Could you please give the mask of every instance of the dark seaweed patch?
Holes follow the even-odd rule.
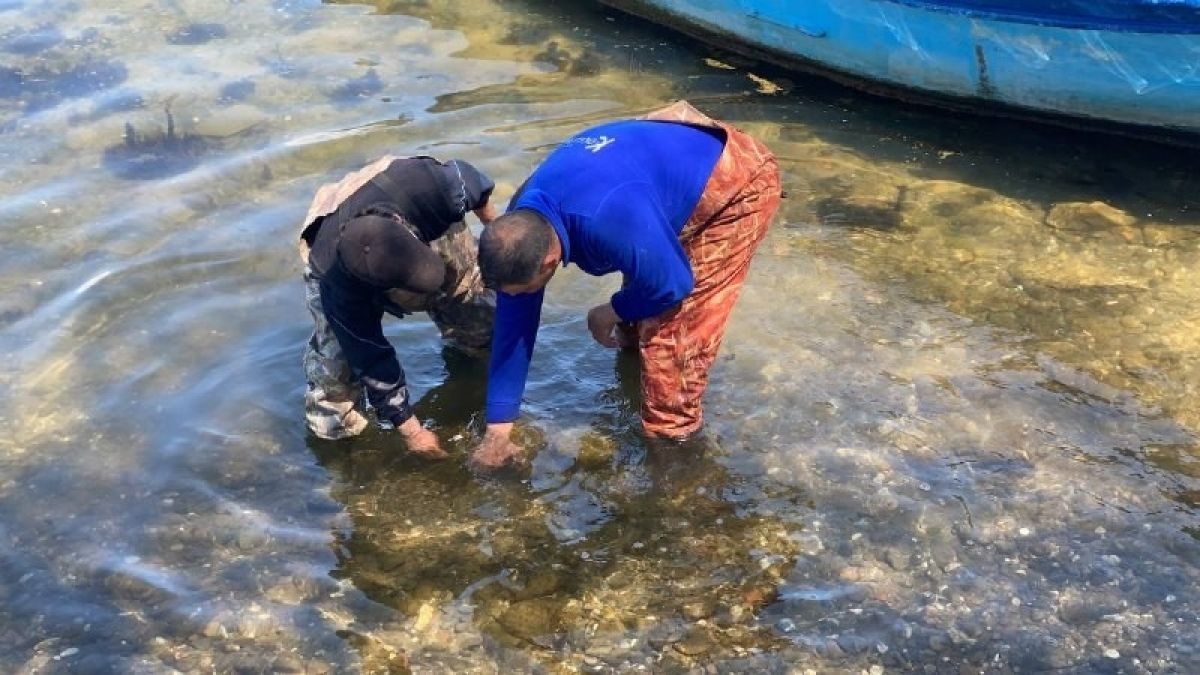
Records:
[[[84,30],[74,42],[74,44],[81,46],[91,46],[101,42],[101,34],[99,30],[93,26]]]
[[[256,86],[254,82],[248,79],[243,79],[228,83],[221,88],[218,98],[218,102],[226,104],[245,100],[255,92]]]
[[[536,44],[547,42],[552,32],[550,25],[543,23],[534,23],[526,22],[512,25],[498,41],[500,44],[511,45]]]
[[[45,25],[32,29],[12,29],[0,37],[0,43],[4,52],[23,55],[33,55],[47,51],[63,41],[63,35],[57,28],[51,25]]]
[[[577,57],[559,46],[556,41],[550,41],[545,50],[534,56],[535,59],[551,63],[558,69],[571,75],[594,75],[602,69],[602,64],[599,57],[593,52],[586,49]]]
[[[358,101],[376,94],[382,90],[384,85],[373,67],[365,75],[349,81],[333,90],[329,97],[338,102],[347,102]]]
[[[192,23],[167,36],[167,43],[178,45],[197,45],[206,43],[213,40],[227,37],[227,30],[224,25],[217,23]]]
[[[59,71],[43,68],[26,71],[4,67],[0,68],[0,98],[20,98],[24,100],[27,111],[36,111],[52,107],[65,99],[87,96],[114,87],[127,79],[128,71],[122,63],[109,61],[88,61]]]
[[[103,157],[104,166],[117,176],[128,179],[141,180],[156,179],[186,172],[195,167],[208,147],[208,142],[204,137],[187,134],[177,134],[174,127],[174,119],[168,109],[166,113],[167,127],[164,134],[139,136],[131,123],[126,123],[123,141],[105,150]]]
[[[296,65],[293,60],[284,58],[281,54],[273,58],[262,60],[263,66],[271,73],[279,77],[286,79],[290,79],[300,77],[306,74],[306,70]]]

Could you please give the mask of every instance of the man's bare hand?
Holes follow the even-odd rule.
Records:
[[[499,210],[490,202],[489,202],[472,211],[483,225],[487,225],[488,224],[499,215]]]
[[[605,347],[614,348],[623,346],[624,339],[618,334],[617,327],[622,322],[609,302],[589,310],[587,317],[588,327],[595,341]]]
[[[444,459],[449,456],[441,447],[437,436],[431,431],[423,427],[414,414],[397,428],[406,442],[409,453],[428,459]]]
[[[502,423],[498,424],[489,424],[481,444],[472,455],[470,463],[473,468],[482,471],[494,471],[509,466],[518,466],[524,463],[523,449],[511,441],[510,434],[513,427],[513,423]]]

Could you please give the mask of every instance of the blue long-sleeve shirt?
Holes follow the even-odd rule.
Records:
[[[660,314],[680,303],[694,288],[691,266],[677,237],[694,209],[724,146],[723,132],[675,123],[651,121],[622,121],[590,128],[563,143],[537,168],[508,210],[533,209],[550,222],[561,244],[563,264],[573,263],[592,276],[621,271],[624,283],[610,301],[621,320],[634,322]],[[498,293],[488,384],[487,422],[509,422],[518,416],[540,317],[544,292],[518,295]]]

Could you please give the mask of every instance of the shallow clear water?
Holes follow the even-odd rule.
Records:
[[[770,71],[590,4],[569,10],[549,2],[219,2],[89,3],[0,0],[0,239],[0,669],[6,672],[417,671],[607,670],[1021,672],[1197,672],[1199,632],[1200,372],[1200,163],[1190,151],[904,107],[811,79]],[[568,270],[552,283],[527,398],[532,469],[526,478],[476,478],[462,467],[479,427],[484,364],[442,347],[431,324],[417,318],[389,323],[419,403],[456,458],[433,466],[406,458],[396,437],[375,430],[347,443],[315,442],[302,429],[300,351],[309,331],[293,240],[313,189],[386,151],[464,157],[496,176],[504,199],[557,140],[592,122],[639,113],[683,96],[761,137],[780,155],[788,196],[743,293],[707,398],[709,438],[689,448],[647,448],[637,437],[637,364],[592,346],[582,316],[618,283]]]

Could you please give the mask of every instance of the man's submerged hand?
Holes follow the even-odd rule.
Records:
[[[624,347],[627,341],[622,333],[617,330],[622,321],[609,302],[590,309],[587,316],[588,327],[595,341],[605,347],[611,348]]]
[[[512,423],[502,423],[498,424],[489,424],[481,444],[473,453],[470,462],[473,468],[483,471],[494,471],[509,466],[517,466],[524,463],[523,449],[510,439],[510,433],[513,427]]]
[[[440,446],[440,442],[435,434],[422,426],[415,415],[410,417],[402,424],[398,428],[406,443],[409,452],[427,459],[443,459],[449,456]]]

